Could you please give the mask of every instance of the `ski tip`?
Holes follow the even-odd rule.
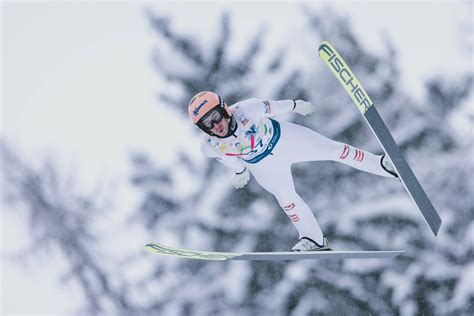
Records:
[[[242,254],[236,253],[221,252],[205,251],[200,251],[184,249],[177,248],[164,245],[159,243],[154,242],[146,245],[145,244],[145,248],[148,252],[156,254],[167,255],[189,259],[207,260],[211,260],[224,261],[241,255]]]
[[[144,247],[144,249],[148,251],[149,252],[155,252],[151,249],[153,249],[152,246],[152,244],[146,244]]]
[[[322,41],[318,48],[318,53],[320,58],[325,61],[334,55],[335,50],[333,46],[327,41]]]

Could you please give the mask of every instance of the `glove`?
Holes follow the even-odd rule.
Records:
[[[233,178],[233,184],[236,189],[239,189],[244,187],[248,182],[250,178],[250,174],[246,167],[243,172],[239,173],[236,173]]]
[[[313,105],[309,102],[301,100],[297,100],[296,102],[295,100],[295,106],[293,110],[295,113],[306,116],[307,115],[312,114],[315,110],[315,106]]]

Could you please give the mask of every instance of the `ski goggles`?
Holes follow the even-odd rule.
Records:
[[[200,123],[206,128],[209,130],[213,129],[214,124],[219,123],[224,117],[220,110],[218,108],[214,108],[214,109],[210,111],[202,118]]]

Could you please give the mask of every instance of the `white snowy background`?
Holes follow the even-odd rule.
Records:
[[[1,315],[30,314],[137,314],[196,315],[267,313],[303,315],[313,313],[345,313],[317,291],[332,282],[358,299],[359,304],[379,313],[398,311],[405,315],[432,311],[417,304],[417,284],[427,278],[457,281],[452,285],[427,284],[433,298],[448,303],[438,307],[441,314],[473,312],[474,292],[472,203],[473,139],[473,2],[349,2],[293,4],[282,2],[150,2],[25,2],[3,1],[1,5],[1,129],[2,149],[21,158],[20,164],[2,158],[1,245]],[[244,263],[184,263],[178,259],[153,256],[143,251],[143,244],[153,240],[188,248],[233,251],[271,250],[266,245],[285,251],[297,236],[270,196],[256,199],[263,194],[252,181],[246,196],[231,189],[231,173],[217,164],[210,164],[199,152],[199,134],[169,98],[182,101],[188,93],[167,75],[192,76],[195,69],[183,60],[162,34],[155,30],[150,16],[169,17],[171,32],[192,40],[203,53],[212,51],[221,33],[222,13],[227,12],[231,34],[226,51],[226,61],[240,60],[263,25],[265,32],[259,54],[252,63],[256,97],[276,99],[281,95],[281,81],[298,69],[301,75],[293,84],[315,93],[307,96],[318,108],[312,118],[282,117],[311,127],[330,137],[345,137],[342,130],[361,119],[350,100],[334,90],[338,84],[316,55],[318,43],[323,39],[332,40],[343,56],[351,54],[351,43],[340,38],[338,23],[347,23],[363,52],[390,62],[387,46],[395,50],[396,95],[380,107],[382,116],[390,118],[394,108],[413,107],[418,116],[392,121],[397,141],[410,138],[428,122],[437,122],[439,117],[447,117],[446,125],[432,126],[434,135],[446,133],[455,140],[457,151],[435,138],[424,151],[407,142],[408,159],[446,223],[436,240],[398,185],[333,165],[323,173],[327,183],[317,191],[326,198],[314,198],[303,168],[294,170],[298,185],[339,248],[364,247],[357,240],[368,240],[368,247],[409,250],[415,233],[428,245],[421,261],[413,251],[408,259],[389,263],[381,261],[335,263],[336,271],[324,263],[315,271],[318,262],[259,265]],[[78,255],[73,243],[54,243],[59,239],[68,240],[57,221],[34,211],[34,193],[18,194],[14,180],[31,171],[49,179],[46,196],[61,200],[61,207],[72,208],[70,221],[79,234],[87,230],[84,245],[93,245],[90,255],[94,259],[83,281],[71,255]],[[462,86],[470,75],[469,93],[452,112],[431,110],[428,81],[438,79],[451,88]],[[384,234],[370,225],[355,228],[366,216],[392,214],[408,217],[411,234]],[[171,198],[171,206],[187,207],[175,213],[144,212],[145,199],[155,191]],[[355,277],[369,271],[384,275],[373,284],[373,292],[363,289]],[[239,206],[228,207],[235,213],[217,216],[224,196],[247,206],[238,217]],[[268,224],[281,228],[281,240],[256,245],[258,238],[270,238]],[[317,37],[305,10],[321,18],[319,27],[325,30],[326,39]],[[266,66],[284,49],[284,61],[276,72],[265,73]],[[356,70],[352,68],[369,91],[377,87],[377,80]],[[360,140],[372,136],[365,130],[359,133],[352,128],[354,135],[342,140],[361,146]],[[462,258],[454,265],[440,258],[451,249]],[[466,223],[459,236],[445,228],[459,221]],[[360,196],[352,191],[361,183],[374,191]],[[449,205],[468,200],[462,215]],[[379,286],[394,291],[371,300]],[[364,142],[365,150],[379,151],[375,140]],[[257,297],[252,306],[247,306],[250,285]],[[322,274],[319,284],[305,284],[315,274]],[[225,96],[242,83],[221,87]],[[193,199],[203,186],[209,186],[197,203]],[[77,196],[95,197],[92,203],[75,200]],[[107,280],[92,276],[97,265]],[[327,106],[336,100],[340,106],[336,114]],[[211,182],[201,168],[214,169]],[[356,241],[338,240],[338,233],[352,237]],[[454,186],[459,196],[442,190]],[[105,296],[94,300],[87,292]],[[92,209],[76,206],[93,204]],[[384,102],[375,95],[376,104]],[[442,160],[436,153],[443,150]]]

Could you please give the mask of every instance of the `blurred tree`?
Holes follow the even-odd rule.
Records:
[[[52,161],[47,161],[39,167],[33,167],[31,163],[26,162],[3,141],[0,141],[0,153],[2,172],[2,197],[4,201],[18,209],[23,209],[27,214],[30,236],[30,247],[9,255],[13,260],[22,261],[36,257],[42,253],[58,252],[67,262],[69,271],[64,275],[64,280],[73,280],[78,283],[83,292],[86,304],[83,313],[94,315],[104,313],[105,309],[112,305],[117,310],[126,312],[129,308],[128,300],[122,291],[113,286],[113,280],[103,265],[101,253],[97,249],[97,236],[93,229],[94,223],[108,205],[108,192],[105,188],[100,188],[88,197],[76,191],[74,178],[60,174],[59,169]]]

